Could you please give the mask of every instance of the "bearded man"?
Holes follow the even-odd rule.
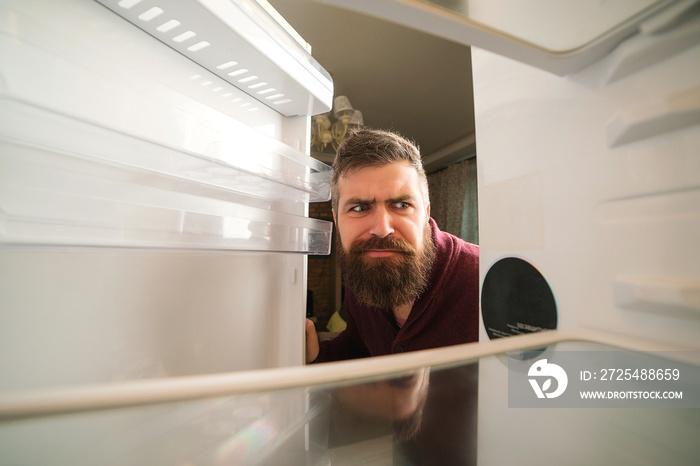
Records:
[[[313,323],[307,319],[306,363],[332,361],[404,352],[478,341],[478,247],[440,230],[430,215],[428,184],[418,148],[400,135],[380,130],[363,129],[355,132],[339,147],[333,164],[332,195],[333,215],[338,234],[338,251],[346,288],[345,301],[347,328],[332,340],[319,343]]]

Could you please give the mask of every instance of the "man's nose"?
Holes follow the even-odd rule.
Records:
[[[383,238],[395,232],[392,225],[392,221],[391,214],[384,208],[379,208],[374,211],[374,216],[370,232],[372,235],[381,238]]]

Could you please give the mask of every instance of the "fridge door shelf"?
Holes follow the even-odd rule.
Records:
[[[256,132],[232,119],[214,135],[205,126],[201,132],[214,138],[196,145],[184,138],[179,142],[173,140],[171,146],[73,117],[0,93],[0,118],[3,122],[0,132],[2,140],[55,150],[104,163],[132,167],[267,199],[304,202],[326,201],[330,199],[330,180],[332,172],[330,167],[274,139]],[[190,140],[195,139],[198,128],[193,124],[189,126]]]
[[[247,197],[204,186],[194,178],[184,179],[123,164],[117,164],[45,147],[0,138],[0,243],[13,244],[203,249],[321,254],[330,254],[332,223],[264,208]],[[256,182],[246,179],[247,174],[226,174],[235,182]],[[205,165],[200,171],[218,168]]]
[[[242,0],[232,1],[210,0],[167,2],[152,0],[96,0],[146,32],[271,108],[286,116],[318,114],[330,110],[334,87],[330,76],[306,50],[306,45],[283,19],[267,10],[256,0]]]

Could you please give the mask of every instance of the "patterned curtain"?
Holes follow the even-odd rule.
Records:
[[[431,215],[437,223],[441,230],[449,232],[471,243],[478,244],[478,200],[476,159],[474,157],[452,165],[442,170],[428,175],[428,180],[430,192],[431,210]]]

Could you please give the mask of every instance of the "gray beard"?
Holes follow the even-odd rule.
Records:
[[[355,242],[347,252],[338,237],[339,256],[345,284],[352,291],[359,302],[365,305],[382,309],[393,309],[398,306],[415,301],[426,289],[435,255],[430,226],[426,225],[424,232],[423,247],[419,250],[404,241],[393,237],[377,238]],[[363,251],[371,249],[391,249],[401,252],[391,257],[373,258],[364,257]]]

